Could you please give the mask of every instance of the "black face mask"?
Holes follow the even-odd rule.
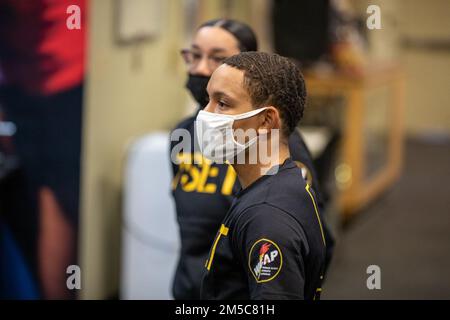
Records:
[[[186,88],[190,91],[193,97],[199,104],[202,109],[208,104],[208,95],[206,89],[208,82],[210,78],[209,76],[205,76],[188,74],[188,79],[186,84]]]

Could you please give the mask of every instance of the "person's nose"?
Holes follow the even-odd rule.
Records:
[[[210,100],[206,106],[205,106],[204,110],[208,112],[214,112],[214,109]]]
[[[209,67],[208,62],[208,58],[204,56],[203,56],[199,63],[196,65],[192,71],[193,74],[198,75],[207,76],[211,76],[212,73]]]

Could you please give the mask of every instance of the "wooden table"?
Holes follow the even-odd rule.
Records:
[[[322,95],[333,95],[343,96],[346,102],[344,114],[343,133],[340,152],[340,160],[336,169],[341,178],[337,185],[339,192],[337,205],[345,220],[373,200],[393,183],[401,173],[403,152],[403,123],[404,101],[404,79],[402,71],[398,66],[376,66],[361,76],[345,76],[334,73],[322,76],[316,74],[306,73],[305,78],[309,96]],[[387,126],[388,130],[388,144],[386,161],[381,169],[380,169],[367,180],[364,175],[366,169],[364,155],[367,147],[363,138],[365,109],[365,103],[364,98],[368,91],[385,85],[391,92],[388,110],[389,114]]]

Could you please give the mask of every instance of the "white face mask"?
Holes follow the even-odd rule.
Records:
[[[264,107],[249,112],[237,115],[218,114],[201,110],[197,116],[196,121],[196,130],[197,138],[202,154],[207,158],[218,163],[223,163],[227,160],[231,161],[237,155],[255,143],[258,138],[256,135],[248,140],[245,144],[240,143],[235,140],[233,129],[233,125],[234,121],[253,117],[269,107]]]

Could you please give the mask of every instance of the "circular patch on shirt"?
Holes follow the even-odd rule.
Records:
[[[313,179],[312,175],[310,171],[306,165],[299,161],[295,161],[296,164],[301,170],[302,175],[307,184],[309,184],[311,187],[312,185]]]
[[[257,283],[267,282],[272,280],[278,275],[281,270],[282,264],[282,254],[280,249],[276,243],[268,239],[260,239],[254,243],[250,250],[249,255],[248,261],[250,270],[254,277]]]

